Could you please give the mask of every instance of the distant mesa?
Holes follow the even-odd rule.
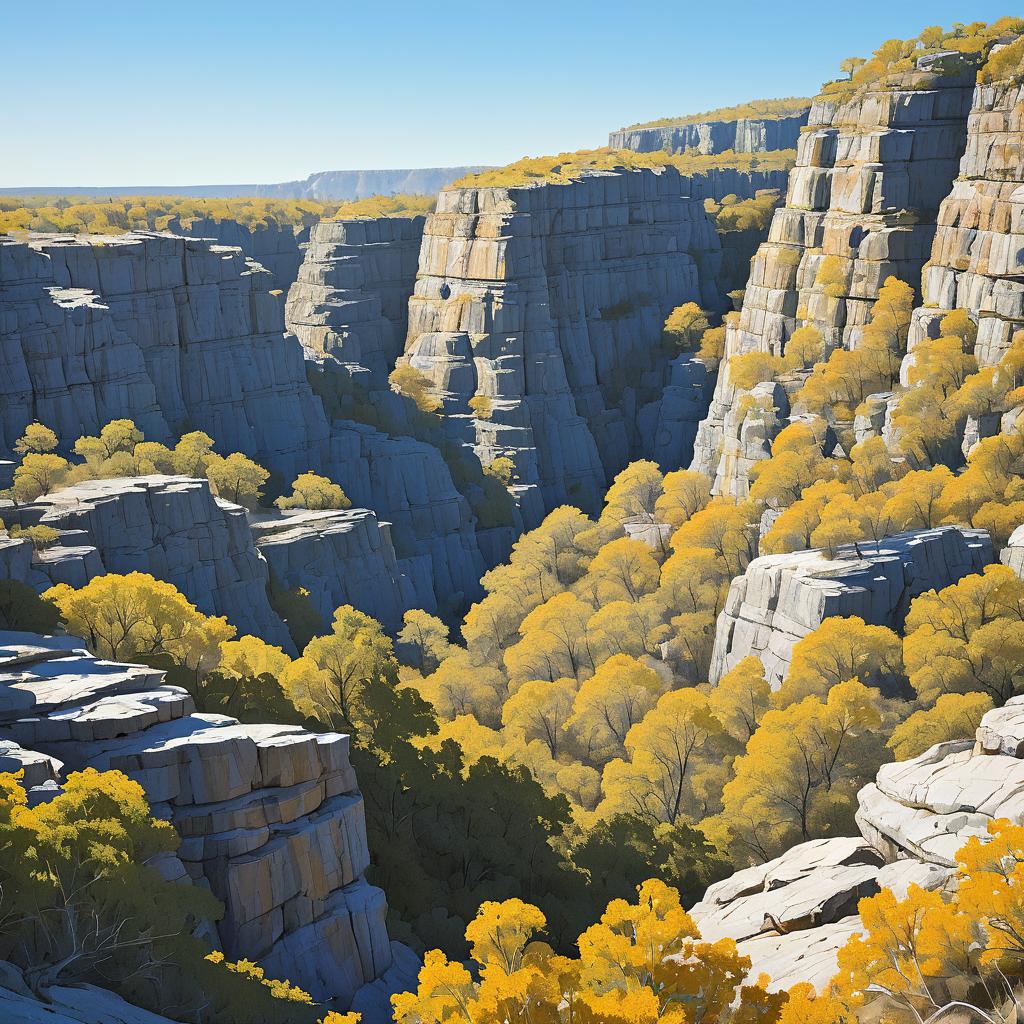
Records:
[[[171,195],[212,198],[257,197],[324,199],[362,199],[373,195],[403,193],[433,194],[464,175],[487,170],[484,165],[435,168],[343,170],[317,172],[302,180],[266,184],[252,183],[213,185],[158,185],[80,186],[76,185],[43,187],[31,186],[0,188],[0,195],[144,196],[167,196]]]

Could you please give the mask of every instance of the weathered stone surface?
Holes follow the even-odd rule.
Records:
[[[816,549],[754,558],[743,575],[734,579],[717,625],[710,677],[715,682],[745,656],[756,655],[762,660],[768,681],[777,689],[786,674],[794,644],[831,616],[859,616],[868,623],[900,629],[912,598],[929,589],[941,589],[972,573],[978,573],[994,559],[990,540],[986,532],[953,526],[896,535],[878,542],[864,541],[842,547],[832,560]]]
[[[818,839],[795,847],[773,861],[742,870],[709,888],[702,901],[689,910],[704,938],[712,942],[728,936],[739,941],[770,931],[785,933],[834,923],[855,912],[858,900],[878,891],[876,877],[883,862],[881,855],[862,839]]]
[[[213,935],[227,956],[259,960],[271,976],[286,977],[321,999],[335,997],[346,1005],[360,987],[382,976],[391,965],[391,950],[384,925],[386,906],[383,893],[367,884],[362,875],[369,863],[362,800],[349,759],[349,738],[337,733],[311,733],[298,726],[244,725],[223,715],[199,714],[185,690],[163,684],[163,673],[143,667],[98,661],[77,647],[79,640],[0,632],[0,694],[17,697],[0,703],[0,762],[14,758],[32,771],[36,798],[53,797],[64,772],[89,767],[121,770],[143,785],[156,815],[170,819],[183,837],[177,856],[158,866],[165,877],[206,883],[227,908]]]
[[[373,509],[393,523],[393,540],[400,557],[427,554],[437,605],[461,611],[476,595],[484,566],[475,535],[473,517],[437,448],[406,438],[392,438],[369,427],[347,422],[330,423],[307,379],[301,344],[284,330],[281,302],[268,292],[268,275],[234,249],[166,234],[140,233],[117,237],[30,236],[27,242],[0,237],[0,452],[9,452],[29,421],[39,419],[57,431],[65,452],[84,433],[95,434],[111,418],[132,417],[150,440],[173,441],[185,429],[202,429],[215,439],[219,452],[242,451],[288,481],[311,467],[339,482],[356,504]]]
[[[725,423],[736,397],[727,369],[728,357],[754,351],[783,354],[788,339],[799,326],[812,325],[822,332],[827,350],[856,346],[882,283],[891,275],[916,286],[931,249],[939,206],[950,190],[965,145],[974,74],[967,61],[959,73],[935,74],[921,68],[896,81],[873,85],[840,101],[826,95],[815,100],[798,145],[797,164],[790,173],[786,205],[775,213],[768,238],[753,259],[739,322],[726,332],[726,357],[709,413],[698,434],[692,467],[714,477],[716,493],[743,495],[748,485],[749,459],[722,465],[730,456],[724,441],[737,435]],[[816,276],[824,259],[838,259],[845,282],[839,297],[826,295]]]
[[[590,173],[570,184],[504,188],[460,188],[443,192],[425,227],[415,292],[410,302],[406,360],[429,378],[441,402],[451,438],[473,446],[485,464],[498,456],[512,457],[520,483],[539,490],[539,501],[523,511],[529,525],[548,509],[567,502],[591,510],[598,507],[610,477],[654,440],[638,435],[635,407],[658,399],[669,375],[660,332],[668,311],[689,299],[720,309],[714,278],[720,245],[701,204],[684,192],[685,182],[674,169]],[[475,417],[467,404],[476,395],[490,399],[490,418]],[[645,420],[657,432],[655,410]],[[674,444],[666,428],[664,445]]]
[[[140,571],[171,583],[204,613],[226,616],[241,634],[253,634],[292,652],[294,647],[284,625],[271,607],[266,593],[269,577],[266,562],[255,547],[244,508],[214,497],[206,479],[159,476],[91,480],[47,494],[19,515],[60,530],[82,530],[99,557],[94,574]]]
[[[343,365],[365,388],[386,389],[388,376],[403,348],[408,326],[408,302],[414,287],[425,218],[420,216],[318,222],[313,228],[304,261],[289,292],[286,307],[286,326],[298,337],[311,358],[327,358]]]
[[[796,148],[801,128],[807,124],[811,106],[807,105],[790,116],[741,118],[733,120],[713,120],[661,126],[625,128],[610,133],[608,145],[613,149],[630,149],[642,152],[666,151],[676,153],[689,150],[703,154],[717,154],[727,151],[750,153]]]
[[[276,582],[288,588],[302,586],[309,591],[311,603],[328,624],[336,608],[348,603],[379,620],[391,633],[400,628],[404,610],[415,607],[435,612],[436,602],[431,586],[431,568],[424,556],[397,559],[391,539],[390,524],[380,522],[371,511],[363,509],[318,511],[296,510],[251,517],[250,526],[257,548],[267,562]]]
[[[1024,525],[1016,528],[1008,540],[1007,547],[1000,552],[1000,560],[1012,569],[1019,577],[1024,578]]]
[[[1004,82],[976,86],[969,119],[966,146],[955,183],[938,211],[937,228],[928,264],[922,275],[923,305],[915,311],[910,340],[911,347],[925,337],[937,337],[940,319],[953,308],[967,308],[978,322],[975,352],[981,365],[993,365],[1007,348],[1014,332],[1024,326],[1024,177],[1024,147],[1021,142],[1024,125],[1024,84]]]
[[[857,822],[864,836],[889,859],[907,855],[948,868],[955,865],[955,854],[971,836],[986,836],[988,822],[996,818],[1008,818],[1016,822],[1024,821],[1024,715],[1024,699],[1015,696],[1005,706],[988,712],[983,718],[975,742],[967,740],[938,744],[913,760],[882,766],[875,782],[860,790]]]

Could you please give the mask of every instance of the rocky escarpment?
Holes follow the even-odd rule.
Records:
[[[197,714],[186,690],[164,684],[161,671],[93,659],[74,638],[5,633],[0,635],[0,734],[10,764],[31,752],[30,800],[45,800],[55,795],[65,773],[87,767],[120,770],[143,785],[155,814],[172,821],[183,839],[177,855],[163,855],[159,866],[164,876],[205,884],[226,907],[223,919],[211,926],[215,940],[228,957],[258,960],[271,977],[287,977],[319,999],[333,998],[347,1006],[361,987],[385,974],[394,958],[385,927],[385,895],[362,878],[369,861],[361,796],[349,758],[349,737],[335,733],[311,733],[297,726],[243,725],[222,715]]]
[[[900,629],[912,599],[928,590],[944,588],[973,573],[978,573],[994,559],[991,541],[986,532],[951,526],[896,535],[877,542],[863,541],[841,547],[832,559],[817,549],[757,557],[732,582],[724,608],[718,620],[709,678],[715,682],[747,655],[757,655],[764,667],[765,677],[776,690],[786,675],[794,645],[832,616],[858,616],[869,624]]]
[[[650,448],[651,440],[637,431],[637,408],[658,398],[671,373],[660,331],[670,309],[691,299],[713,309],[722,307],[715,283],[719,243],[701,204],[685,194],[686,181],[673,169],[589,173],[567,184],[452,189],[442,193],[425,229],[415,292],[410,302],[405,360],[427,377],[441,402],[449,437],[475,448],[485,465],[499,455],[513,458],[524,495],[524,519],[534,523],[544,511],[566,502],[591,510],[599,505],[610,476]],[[483,404],[483,410],[469,406],[474,398]]]
[[[651,152],[663,150],[672,153],[691,151],[709,155],[731,151],[739,153],[753,153],[796,148],[802,126],[807,125],[810,108],[809,103],[784,116],[744,117],[728,120],[688,121],[681,123],[623,128],[609,134],[609,148]]]
[[[275,589],[305,588],[326,629],[337,607],[348,603],[379,620],[392,633],[400,628],[404,611],[412,607],[437,611],[430,557],[425,552],[399,560],[392,543],[391,526],[366,509],[312,511],[301,509],[252,515],[240,507],[212,496],[206,479],[164,476],[93,480],[53,492],[30,504],[0,506],[6,526],[43,524],[61,533],[55,545],[33,552],[29,541],[0,536],[0,578],[16,579],[40,590],[60,581],[79,587],[98,575],[141,571],[171,583],[204,613],[225,616],[240,634],[256,635],[294,654],[291,637],[267,596]]]
[[[338,363],[367,389],[386,389],[388,376],[404,346],[408,322],[408,302],[413,292],[425,217],[384,217],[380,218],[318,222],[312,229],[309,247],[286,302],[286,325],[299,339],[310,358]]]
[[[957,179],[938,211],[938,226],[928,262],[922,276],[923,304],[914,314],[909,347],[923,338],[937,335],[938,323],[951,309],[967,309],[978,319],[976,354],[982,366],[994,364],[1008,347],[1014,332],[1024,326],[1024,144],[1024,83],[1001,82],[978,85],[974,93],[965,148]]]
[[[754,258],[738,324],[727,330],[725,358],[755,350],[781,355],[795,328],[811,324],[823,334],[826,350],[855,346],[883,281],[891,275],[916,286],[931,249],[939,206],[950,190],[965,146],[974,75],[974,64],[953,54],[920,59],[918,69],[885,84],[872,86],[851,94],[816,98],[798,147],[797,166],[791,171],[786,203],[774,216],[769,236]],[[757,436],[748,444],[744,414],[730,415],[742,396],[730,380],[724,363],[708,418],[701,426],[692,467],[713,477],[716,493],[745,495],[750,462],[767,457],[769,447]],[[842,284],[818,282],[819,271],[826,257],[837,267]],[[779,404],[777,424],[768,424],[768,441],[788,415],[788,399]],[[799,376],[780,389],[786,392],[799,388]],[[749,415],[763,421],[763,410],[755,406]],[[756,436],[764,431],[764,425],[752,425]]]
[[[399,557],[429,556],[436,605],[454,613],[474,597],[484,568],[469,507],[454,486],[447,466],[436,448],[407,438],[391,438],[367,426],[343,421],[329,422],[321,402],[309,386],[300,343],[284,331],[281,303],[266,290],[266,274],[235,249],[169,235],[144,233],[118,237],[31,236],[28,242],[0,239],[0,451],[8,454],[26,424],[37,418],[57,431],[65,451],[80,434],[95,434],[112,418],[131,417],[151,440],[171,441],[186,429],[205,429],[222,452],[242,451],[271,469],[282,486],[310,468],[339,481],[355,504],[372,509],[392,523],[392,538]]]
[[[297,277],[310,236],[310,224],[295,225],[271,221],[251,227],[228,218],[215,218],[205,217],[192,219],[184,225],[176,218],[169,222],[167,229],[173,233],[198,238],[209,238],[220,244],[239,248],[245,256],[257,262],[270,275],[267,285],[269,290],[278,290],[286,294]]]
[[[465,167],[377,170],[343,170],[318,172],[302,180],[254,186],[251,192],[244,193],[263,197],[324,199],[359,199],[375,195],[412,194],[432,195],[464,175],[487,169],[479,166]]]

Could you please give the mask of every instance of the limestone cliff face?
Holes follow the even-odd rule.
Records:
[[[981,366],[994,364],[1007,348],[1013,333],[1024,325],[1024,106],[1024,84],[1002,83],[979,85],[974,93],[964,154],[960,164],[959,175],[938,211],[938,225],[928,262],[922,276],[923,305],[915,311],[909,347],[926,336],[937,336],[938,321],[953,308],[968,309],[978,320],[976,352]]]
[[[979,573],[995,558],[990,538],[986,532],[951,526],[891,536],[878,542],[864,541],[842,547],[831,560],[817,549],[755,558],[732,583],[717,625],[710,677],[715,682],[745,657],[753,655],[761,659],[767,680],[776,690],[786,676],[793,646],[832,616],[859,616],[870,624],[901,630],[911,599],[928,590],[945,588],[969,574]]]
[[[187,429],[203,429],[215,439],[219,451],[241,451],[260,461],[286,484],[309,468],[337,479],[356,504],[372,509],[392,523],[392,538],[399,557],[427,556],[436,605],[454,610],[475,597],[483,566],[471,514],[437,448],[406,438],[394,439],[363,425],[329,421],[307,378],[302,348],[293,336],[284,334],[281,303],[267,291],[267,275],[235,249],[175,236],[145,233],[111,238],[35,236],[28,242],[0,239],[0,451],[7,454],[27,423],[37,418],[56,430],[65,447],[117,417],[132,417],[150,439],[168,441]]]
[[[270,976],[292,980],[320,1000],[334,997],[347,1006],[361,987],[381,977],[391,967],[393,954],[385,926],[386,904],[383,892],[367,883],[362,875],[369,864],[362,799],[349,758],[349,737],[335,733],[311,733],[297,726],[245,725],[222,715],[198,714],[186,690],[165,684],[162,671],[95,660],[75,638],[0,632],[0,743],[5,771],[24,764],[30,800],[35,803],[54,797],[66,772],[88,767],[120,770],[143,785],[155,815],[171,820],[183,839],[177,855],[163,855],[157,865],[166,878],[188,880],[208,886],[225,907],[225,917],[212,928],[216,942],[230,959],[245,957],[260,962]]]
[[[669,168],[593,173],[569,184],[505,188],[458,188],[441,193],[437,211],[427,219],[415,292],[410,302],[405,360],[428,377],[441,400],[450,437],[473,446],[485,464],[501,454],[513,457],[524,492],[524,518],[533,523],[548,509],[567,502],[589,509],[597,508],[611,475],[650,449],[637,428],[636,409],[658,398],[671,373],[660,335],[667,313],[689,299],[713,309],[722,307],[714,279],[719,257],[719,242],[700,202],[687,196],[687,180]],[[488,411],[476,417],[468,402],[475,397],[486,399]]]
[[[342,365],[368,389],[387,388],[387,377],[403,349],[408,323],[408,303],[414,287],[425,217],[321,221],[313,227],[305,257],[287,297],[286,327],[299,338],[309,358],[329,359]]]
[[[468,173],[473,173],[486,169],[479,166],[463,166],[442,168],[347,170],[317,172],[302,180],[254,186],[246,193],[263,197],[326,199],[358,199],[381,194],[433,194]]]
[[[883,281],[891,275],[916,286],[931,251],[940,203],[950,191],[964,149],[973,87],[973,65],[945,67],[941,72],[926,65],[898,80],[842,98],[818,97],[811,109],[808,125],[800,137],[796,167],[791,171],[786,205],[775,212],[768,240],[754,256],[738,325],[727,331],[726,358],[755,350],[781,354],[795,328],[810,323],[822,332],[827,350],[855,346]],[[746,445],[744,416],[727,420],[739,397],[723,364],[708,418],[699,431],[693,466],[715,478],[716,493],[745,495],[749,464],[769,454],[765,445]],[[829,295],[817,281],[818,271],[827,256],[839,261],[843,282],[840,295]]]
[[[624,128],[609,134],[609,147],[613,149],[629,149],[641,152],[665,151],[675,153],[691,150],[703,154],[717,154],[730,150],[735,152],[752,153],[795,148],[802,126],[807,125],[810,108],[806,107],[790,116],[774,118],[743,118],[727,121],[712,121],[660,126]]]
[[[168,230],[176,234],[199,238],[210,238],[219,244],[240,248],[245,256],[257,262],[270,276],[267,285],[268,289],[279,290],[286,293],[296,279],[310,235],[310,225],[294,225],[271,222],[252,228],[228,218],[198,218],[184,225],[175,219],[169,223]]]

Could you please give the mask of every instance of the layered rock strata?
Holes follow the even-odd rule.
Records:
[[[400,557],[428,554],[437,604],[455,614],[476,596],[483,565],[468,504],[456,489],[439,450],[408,438],[391,438],[371,428],[350,422],[330,422],[307,380],[302,348],[293,336],[284,334],[281,304],[267,290],[267,275],[236,250],[201,240],[143,233],[117,237],[32,236],[28,242],[0,238],[0,451],[9,452],[27,423],[37,418],[57,431],[65,452],[82,433],[94,434],[112,418],[131,417],[151,440],[171,442],[184,430],[202,429],[214,438],[219,452],[241,451],[273,470],[282,486],[311,468],[339,482],[356,504],[370,508],[393,523],[393,541]]]
[[[243,725],[226,716],[196,713],[187,691],[163,683],[163,672],[93,659],[75,639],[0,632],[0,740],[48,760],[55,776],[86,767],[120,770],[143,785],[155,814],[172,821],[183,839],[177,854],[160,865],[167,877],[182,877],[207,886],[225,906],[225,916],[213,927],[215,939],[228,957],[257,960],[272,977],[286,977],[320,999],[333,998],[347,1006],[361,987],[386,973],[393,957],[384,924],[386,908],[383,892],[367,884],[362,875],[369,862],[361,797],[349,759],[349,738],[338,733],[311,733],[297,726]]]
[[[955,183],[938,210],[937,227],[929,261],[922,275],[923,305],[915,311],[909,346],[924,338],[937,336],[939,320],[952,309],[968,309],[977,320],[976,356],[982,366],[995,364],[1008,347],[1014,332],[1024,327],[1024,111],[1024,83],[1001,82],[976,86],[968,124],[966,147]]]
[[[589,509],[598,507],[610,476],[647,449],[649,439],[638,435],[636,407],[657,398],[669,375],[660,332],[666,315],[677,305],[692,299],[710,308],[721,308],[715,282],[719,253],[718,239],[700,203],[685,196],[683,180],[674,169],[590,173],[570,184],[452,189],[441,193],[437,211],[427,219],[415,292],[410,302],[405,360],[427,377],[441,401],[450,437],[473,446],[485,464],[502,455],[513,458],[520,484],[537,492],[540,499],[523,513],[530,523],[546,510],[567,502]],[[474,398],[485,400],[486,411],[480,414],[468,404]]]
[[[310,358],[329,359],[342,365],[366,388],[387,388],[387,377],[404,347],[408,321],[408,303],[413,291],[425,218],[420,216],[318,222],[313,228],[305,258],[288,295],[286,307],[286,327],[298,337]]]
[[[731,151],[739,153],[754,153],[795,148],[800,136],[801,128],[808,123],[810,104],[796,109],[789,116],[742,118],[731,120],[716,120],[625,128],[610,133],[608,143],[610,149],[627,149],[643,152],[666,151],[670,153],[689,151],[710,155]]]
[[[951,189],[965,147],[975,68],[968,59],[947,55],[948,60],[922,59],[917,70],[849,95],[823,95],[815,100],[798,146],[797,164],[790,173],[786,204],[775,213],[769,235],[753,259],[738,324],[727,330],[725,359],[709,414],[698,435],[692,467],[716,479],[715,493],[742,495],[746,491],[748,466],[738,463],[725,472],[720,462],[743,430],[742,417],[726,418],[743,395],[729,381],[727,358],[756,350],[781,355],[792,332],[802,325],[812,325],[822,333],[827,351],[856,345],[883,281],[892,275],[916,287],[932,247],[940,203]],[[837,269],[842,283],[818,283],[819,271],[827,258]]]
[[[25,525],[35,522],[62,531],[77,531],[97,553],[99,563],[93,565],[91,575],[139,571],[170,582],[205,614],[222,615],[243,634],[252,634],[295,653],[287,629],[271,607],[267,594],[269,575],[266,561],[254,545],[244,508],[214,497],[206,480],[181,477],[151,476],[87,481],[52,493],[15,512]]]
[[[239,248],[245,256],[259,264],[270,276],[267,282],[268,289],[286,294],[297,278],[310,237],[311,224],[295,225],[270,221],[252,228],[229,218],[214,218],[204,217],[191,220],[183,224],[176,218],[169,222],[167,230],[175,234],[213,240],[218,244]]]
[[[868,623],[900,630],[911,600],[927,590],[942,589],[973,573],[980,573],[994,558],[990,537],[983,531],[950,526],[901,534],[878,541],[862,541],[841,547],[832,559],[817,549],[757,557],[748,565],[744,574],[733,579],[723,610],[719,616],[709,678],[715,682],[747,655],[758,656],[764,667],[765,677],[776,690],[787,674],[793,646],[831,616],[858,616]]]
[[[329,623],[335,609],[347,603],[379,620],[392,635],[401,628],[403,612],[413,607],[436,612],[435,596],[430,588],[431,568],[426,555],[398,560],[391,541],[390,526],[365,509],[316,511],[294,510],[251,518],[249,526],[258,552],[266,560],[275,583],[286,588],[304,587],[309,593],[309,599],[325,623]]]

